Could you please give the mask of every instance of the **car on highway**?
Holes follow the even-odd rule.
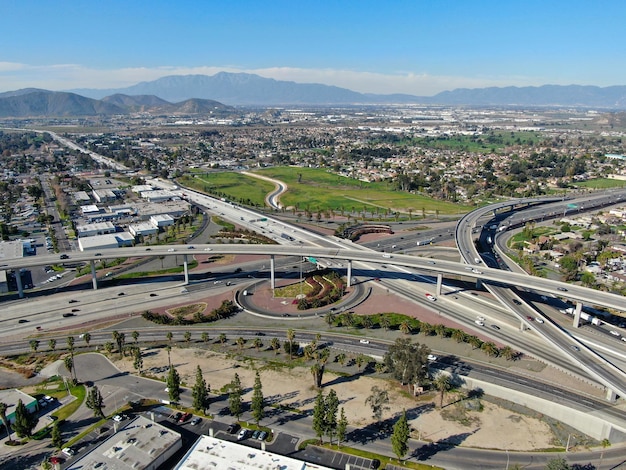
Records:
[[[361,339],[360,342],[362,344],[368,344],[370,343],[369,340],[365,339]]]
[[[30,321],[26,319],[25,319],[20,319],[19,318],[18,323],[26,323]]]
[[[484,323],[485,319],[483,316],[478,316],[477,319],[479,321],[483,321]]]
[[[500,327],[498,325],[494,324],[490,325],[491,328],[496,330],[500,330]]]
[[[618,336],[617,337],[621,336],[621,335],[618,331],[614,330],[610,330],[609,333],[614,336]]]
[[[517,305],[521,305],[521,302],[520,301],[516,299],[512,299],[513,303]]]
[[[65,254],[61,254],[59,258],[62,260],[69,259],[69,255]]]
[[[575,345],[571,345],[570,348],[575,351],[580,351],[580,348],[579,347]]]
[[[483,321],[477,320],[476,319],[474,323],[478,325],[479,326],[483,326],[485,325]]]
[[[534,318],[530,316],[527,316],[526,319],[531,322],[534,321]]]
[[[426,293],[425,295],[428,300],[432,301],[436,301],[437,299],[436,297],[429,293]]]
[[[62,317],[66,318],[68,317],[72,317],[76,315],[73,313],[64,313],[63,312]]]
[[[71,304],[73,303],[77,303],[78,301],[79,300],[71,299],[67,302]]]
[[[535,321],[538,323],[543,324],[544,322],[544,320],[543,319],[539,317],[535,317]]]
[[[212,249],[213,248],[208,247],[204,248],[204,251],[212,251]]]
[[[392,258],[392,255],[385,253],[382,256],[382,257],[387,259]]]
[[[568,289],[563,287],[558,287],[557,290],[565,292],[567,292]]]
[[[176,250],[174,248],[170,248],[166,251],[170,252],[174,252]]]

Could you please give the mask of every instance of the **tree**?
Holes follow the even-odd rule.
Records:
[[[379,325],[386,331],[390,328],[391,324],[391,322],[389,316],[384,314],[381,314],[379,318]]]
[[[240,352],[242,350],[244,345],[245,345],[246,341],[243,337],[242,338],[241,336],[237,338],[236,342],[239,347]]]
[[[107,354],[111,354],[112,350],[113,350],[114,346],[112,342],[109,341],[104,344],[104,348],[107,353]]]
[[[372,415],[377,422],[381,421],[383,412],[391,409],[387,405],[390,401],[389,397],[388,390],[384,389],[381,389],[377,386],[373,386],[371,389],[371,394],[366,398],[365,403],[370,405],[372,411]]]
[[[138,341],[139,336],[140,336],[139,332],[135,330],[131,333],[131,337],[132,337],[135,343],[139,342]]]
[[[311,367],[311,369],[310,370],[314,380],[314,384],[317,389],[318,387],[318,389],[322,387],[322,382],[325,366],[317,362]]]
[[[207,331],[201,333],[201,339],[204,344],[206,344],[209,340],[209,335]]]
[[[74,363],[73,358],[70,354],[70,356],[66,356],[64,359],[64,364],[70,374],[71,377],[73,377],[74,367]],[[75,381],[74,377],[73,380]]]
[[[253,346],[255,347],[258,352],[260,348],[261,348],[263,344],[260,338],[255,338],[253,342]]]
[[[171,345],[168,344],[166,347],[166,350],[168,358],[168,365],[171,369],[172,364],[171,363]]]
[[[342,442],[344,442],[346,437],[348,421],[345,415],[344,407],[341,406],[339,419],[337,423],[337,433],[338,445],[340,446]]]
[[[280,348],[280,340],[277,338],[275,337],[271,339],[270,344],[271,349],[273,349],[277,355]]]
[[[440,408],[444,407],[443,406],[443,401],[445,393],[449,391],[452,387],[450,378],[447,374],[439,373],[436,377],[434,381],[435,388],[440,392]]]
[[[174,402],[178,402],[180,397],[180,376],[174,366],[170,366],[168,375],[166,383],[167,383],[168,392],[170,401]]]
[[[190,331],[185,331],[184,334],[184,341],[188,346],[191,340],[192,335]]]
[[[173,337],[173,333],[170,331],[169,330],[166,334],[166,338],[169,343],[171,344]]]
[[[395,454],[397,455],[398,459],[402,459],[408,452],[408,442],[410,434],[410,429],[407,420],[406,413],[404,410],[400,418],[395,424],[393,428],[393,432],[391,437],[392,447]]]
[[[15,418],[12,426],[17,436],[21,438],[25,437],[30,438],[35,427],[38,421],[37,415],[28,411],[21,399],[19,399],[14,414]]]
[[[115,329],[112,333],[112,337],[115,342],[117,346],[117,348],[121,358],[123,357],[125,341],[125,334],[121,333],[116,330]]]
[[[293,342],[295,338],[295,332],[293,329],[289,329],[287,332],[286,336],[288,341],[289,341],[289,351],[290,361],[292,358],[293,346]]]
[[[238,420],[243,412],[242,405],[242,399],[243,391],[240,379],[236,372],[234,378],[231,382],[228,387],[229,391],[229,408],[231,415],[236,416]]]
[[[29,343],[31,350],[36,353],[38,349],[40,343],[38,340],[32,339],[34,340],[30,340]]]
[[[0,419],[3,423],[5,427],[9,441],[11,441],[11,431],[9,423],[6,414],[7,408],[8,410],[8,406],[6,403],[0,402]]]
[[[337,416],[339,401],[336,393],[332,388],[329,393],[324,402],[325,406],[325,414],[324,423],[327,436],[328,435],[330,444],[332,445],[333,435],[337,427]]]
[[[204,413],[206,409],[209,405],[209,389],[203,376],[202,371],[198,364],[196,371],[195,383],[192,389],[193,408],[197,411],[201,411]]]
[[[49,348],[53,351],[55,351],[56,347],[56,339],[52,338],[50,340],[49,338],[48,344]]]
[[[227,334],[221,333],[218,338],[219,342],[223,345],[226,341],[227,338],[226,335]]]
[[[102,410],[104,408],[103,399],[101,394],[97,386],[92,386],[89,390],[87,394],[85,405],[93,411],[95,417],[104,418],[105,416]]]
[[[318,393],[315,403],[313,413],[313,429],[320,442],[323,443],[323,437],[325,433],[325,402],[323,394],[321,390]]]
[[[73,378],[73,382],[77,384],[77,379],[74,358],[74,348],[75,340],[73,336],[67,336],[67,343],[68,349],[70,353],[70,357],[71,361],[68,362],[66,357],[65,364]],[[68,363],[71,367],[67,367]]]
[[[428,356],[430,349],[424,345],[420,345],[417,343],[412,343],[410,339],[404,337],[402,338],[397,338],[394,344],[390,346],[384,357],[384,363],[395,379],[399,380],[403,384],[412,384],[425,382],[428,374]]]
[[[83,334],[83,338],[88,348],[90,343],[91,337],[90,332],[89,334],[88,332]]]
[[[492,342],[484,342],[481,346],[481,350],[487,354],[488,356],[493,357],[497,356],[499,353],[499,348]]]
[[[52,444],[55,448],[60,449],[63,447],[63,441],[61,432],[59,426],[58,421],[54,421],[51,433],[51,440]]]
[[[136,370],[138,370],[138,371],[141,376],[143,365],[143,359],[140,347],[137,346],[133,348],[133,365]]]
[[[253,387],[253,393],[251,403],[251,407],[252,415],[258,425],[260,421],[264,416],[264,411],[265,403],[262,389],[262,385],[260,377],[258,370],[256,373],[254,386]]]

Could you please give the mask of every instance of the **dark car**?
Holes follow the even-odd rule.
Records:
[[[155,297],[158,295],[155,293],[150,293],[149,296],[151,297]]]
[[[182,416],[183,414],[181,412],[177,412],[174,416],[174,418],[173,416],[174,421],[179,421],[179,420]]]
[[[520,301],[516,299],[512,299],[513,303],[517,305],[521,305],[521,302]]]
[[[258,439],[259,435],[261,431],[259,430],[255,430],[252,434],[252,439]]]
[[[567,291],[567,288],[562,287],[558,287],[557,290],[565,292]]]
[[[379,468],[381,464],[380,460],[376,459],[372,459],[371,463],[370,464],[370,469],[377,469]]]
[[[240,425],[237,423],[232,423],[234,424],[230,424],[227,429],[227,433],[232,434],[233,434],[237,433],[240,428]]]
[[[69,255],[65,254],[61,254],[60,257],[61,260],[69,259]]]
[[[74,299],[71,299],[67,302],[71,304],[72,303],[77,303],[78,301]]]
[[[258,336],[265,336],[265,333],[261,332],[256,332],[255,335]]]
[[[268,437],[268,433],[265,431],[260,431],[259,436],[258,434],[257,438],[259,441],[263,441]]]
[[[491,327],[492,328],[496,330],[500,330],[500,327],[498,325],[492,324]]]
[[[118,296],[123,296],[126,294],[124,292],[120,292],[119,291]]]
[[[178,423],[183,423],[191,419],[192,415],[191,413],[185,413],[178,419]]]
[[[62,316],[65,317],[72,317],[76,315],[73,313],[63,313]]]
[[[101,253],[97,253],[93,256],[102,256]]]
[[[30,321],[26,319],[25,319],[20,319],[19,318],[18,323],[26,323]]]

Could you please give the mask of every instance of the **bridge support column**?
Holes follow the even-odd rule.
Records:
[[[19,298],[23,298],[24,297],[23,286],[21,277],[21,273],[19,269],[18,268],[15,272],[15,276],[17,285],[18,294]]]
[[[606,393],[606,398],[608,402],[614,403],[616,400],[617,396],[615,391],[607,388]]]
[[[91,259],[90,264],[92,280],[92,285],[94,290],[97,290],[98,288],[97,278],[95,266],[95,261]]]
[[[270,255],[270,272],[271,290],[275,289],[275,259],[274,255]]]
[[[580,316],[582,309],[582,303],[578,302],[577,301],[576,306],[574,312],[573,328],[578,328],[580,325]]]
[[[481,280],[477,278],[476,281],[476,289],[482,289],[482,282]]]
[[[347,269],[347,287],[351,287],[352,283],[352,261],[350,260],[348,260]]]
[[[185,253],[183,256],[184,276],[184,284],[187,285],[189,284],[189,276],[188,261],[187,256]]]
[[[437,275],[436,294],[437,297],[441,296],[442,286],[442,277],[443,277],[441,273],[438,273]]]

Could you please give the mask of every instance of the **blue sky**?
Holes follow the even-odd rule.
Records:
[[[626,84],[626,42],[622,31],[626,17],[626,3],[622,0],[497,0],[416,0],[412,1],[376,0],[319,0],[315,1],[249,0],[0,0],[2,27],[0,31],[0,92],[30,87],[58,90],[77,88],[109,88],[122,87],[168,75],[213,74],[221,71],[254,73],[279,80],[335,85],[362,92],[431,95],[447,89],[518,85],[573,84],[605,86]]]

